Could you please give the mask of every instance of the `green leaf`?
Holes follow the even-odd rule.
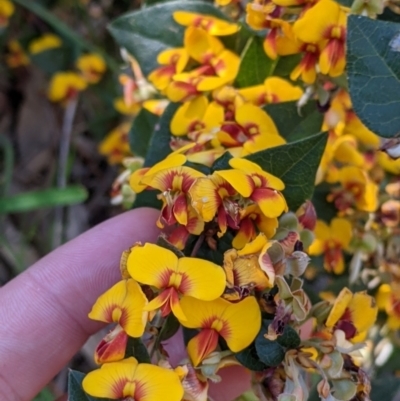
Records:
[[[162,204],[162,202],[157,198],[158,190],[146,190],[136,195],[136,198],[132,207],[133,209],[143,207],[149,207],[161,210]]]
[[[87,190],[81,186],[76,185],[74,186],[70,186],[64,189],[52,188],[50,189],[28,192],[17,195],[6,197],[0,199],[0,214],[25,212],[38,209],[70,205],[80,203],[86,200],[88,195]]]
[[[315,177],[326,143],[328,137],[326,133],[321,133],[299,141],[268,149],[250,155],[245,158],[258,164],[266,171],[282,179],[285,184],[285,189],[283,193],[288,204],[290,210],[295,211],[300,207],[305,200],[311,199],[314,188]]]
[[[172,15],[174,11],[191,11],[215,16],[224,20],[228,20],[224,14],[210,3],[199,1],[182,1],[170,1],[156,4],[138,11],[132,12],[119,17],[110,24],[109,29],[112,35],[119,45],[127,49],[138,61],[145,75],[147,75],[158,66],[156,59],[158,53],[168,48],[175,47],[181,47],[183,44],[183,36],[184,28],[175,22]]]
[[[400,391],[400,377],[390,376],[385,373],[384,377],[377,378],[371,381],[371,387],[372,388],[371,395],[371,400],[378,401],[382,400],[386,400],[390,401],[395,399],[395,395]]]
[[[245,349],[235,354],[236,359],[245,367],[253,371],[262,371],[266,369],[267,367],[264,363],[259,360],[254,343]]]
[[[294,54],[296,55],[292,55],[279,57],[276,66],[274,70],[274,76],[278,76],[284,78],[290,79],[290,75],[293,70],[299,63],[303,55],[299,54]]]
[[[309,102],[299,110],[296,101],[286,102],[266,105],[263,109],[269,114],[275,123],[281,136],[285,138],[287,141],[291,142],[305,138],[320,132],[323,121],[323,114],[318,110],[316,102],[312,101]]]
[[[228,152],[224,152],[220,157],[215,160],[211,167],[211,170],[212,172],[220,170],[228,169],[230,168],[229,164],[229,160],[233,158],[233,156]]]
[[[104,398],[94,398],[90,396],[85,393],[82,387],[82,382],[85,376],[85,374],[78,371],[73,370],[69,370],[68,379],[68,401],[112,401]]]
[[[125,358],[133,357],[137,359],[139,363],[151,363],[150,357],[148,352],[145,346],[140,338],[138,338],[128,337],[128,340],[125,353]]]
[[[266,54],[263,48],[263,39],[255,36],[249,39],[241,57],[241,61],[239,71],[236,80],[235,87],[241,88],[261,84],[263,83],[265,79],[273,73],[277,60],[270,59]]]
[[[316,186],[314,190],[314,194],[312,200],[312,202],[316,210],[317,215],[318,219],[323,220],[328,223],[336,216],[337,212],[333,202],[328,202],[327,199],[328,194],[331,192],[331,184],[323,183]]]
[[[285,325],[284,331],[282,335],[277,338],[277,342],[281,345],[287,348],[292,349],[297,348],[301,345],[301,340],[299,335],[295,329],[289,325]]]
[[[14,150],[11,141],[4,135],[0,135],[0,153],[1,155],[0,160],[2,160],[1,166],[0,185],[0,194],[3,195],[7,194],[12,180],[13,171],[14,167]]]
[[[400,101],[400,25],[392,22],[377,21],[369,18],[351,15],[348,19],[347,50],[347,69],[351,99],[356,114],[367,127],[378,135],[384,137],[394,137],[400,132],[400,115],[398,106]]]
[[[152,134],[159,119],[159,116],[156,115],[143,108],[142,108],[136,117],[131,127],[129,134],[129,140],[130,148],[133,154],[140,156],[145,157],[148,149],[149,143],[151,139]]]
[[[173,117],[176,111],[182,104],[176,103],[170,103],[165,110],[155,127],[153,132],[148,146],[148,150],[145,161],[144,166],[147,167],[151,167],[162,160],[171,153],[170,142],[172,135],[170,131],[170,124]]]
[[[161,329],[158,337],[155,344],[159,344],[163,341],[167,340],[173,336],[178,330],[180,326],[180,324],[176,317],[171,313],[170,313],[164,323]]]
[[[265,328],[263,328],[257,336],[255,342],[255,346],[257,354],[261,362],[268,366],[277,366],[283,361],[285,354],[285,348],[276,341],[272,341],[264,337],[264,335],[266,332]]]

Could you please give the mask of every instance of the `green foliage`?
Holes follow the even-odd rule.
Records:
[[[119,17],[110,24],[109,29],[118,44],[122,47],[126,48],[137,60],[145,75],[147,75],[158,66],[156,62],[156,55],[162,51],[172,47],[181,47],[183,44],[183,36],[184,28],[175,22],[172,15],[174,11],[191,11],[215,16],[222,19],[227,20],[227,17],[219,10],[209,3],[200,1],[169,1],[160,3],[144,8],[139,11],[132,12]]]
[[[305,200],[312,198],[314,188],[315,176],[323,153],[326,145],[327,137],[327,133],[321,133],[299,141],[268,149],[250,155],[245,158],[256,163],[261,166],[264,170],[282,179],[285,184],[285,189],[283,193],[288,204],[290,210],[297,210]]]
[[[93,398],[85,393],[82,387],[82,382],[85,376],[85,374],[74,370],[70,370],[68,376],[68,401],[111,401],[108,399]]]
[[[286,102],[266,105],[263,108],[271,117],[276,125],[280,135],[290,142],[296,141],[313,135],[320,132],[321,130],[323,119],[323,114],[318,110],[316,102],[312,101],[308,102],[305,106],[300,109],[297,105],[297,101]]]
[[[398,107],[400,99],[400,25],[390,22],[378,21],[364,17],[350,15],[348,21],[347,50],[347,68],[350,94],[355,112],[360,119],[370,130],[383,137],[396,137],[400,131],[400,115]]]
[[[258,37],[254,36],[249,39],[241,57],[241,61],[239,70],[234,87],[241,88],[261,84],[263,83],[265,79],[273,73],[277,60],[271,60],[265,53],[263,47],[263,39]]]
[[[170,125],[172,119],[176,111],[180,105],[179,103],[170,103],[167,107],[159,120],[159,123],[155,126],[152,134],[149,143],[144,166],[146,167],[150,167],[161,161],[171,153],[170,142],[171,138]]]
[[[268,366],[259,360],[255,346],[254,342],[253,344],[252,344],[248,347],[240,352],[235,354],[236,359],[245,367],[253,371],[262,371],[266,369],[267,367]]]
[[[152,134],[159,119],[160,118],[156,115],[143,108],[142,108],[138,114],[135,118],[130,130],[129,135],[129,142],[131,150],[133,154],[138,156],[145,157],[148,149]]]
[[[74,186],[70,186],[64,189],[54,188],[23,193],[22,194],[5,197],[0,199],[0,214],[25,212],[33,210],[58,206],[63,206],[75,204],[83,202],[87,199],[88,194],[86,188],[76,185]]]
[[[259,165],[266,171],[282,179],[285,184],[285,189],[283,193],[288,204],[290,210],[297,210],[305,200],[311,199],[314,188],[315,176],[323,153],[326,145],[327,137],[327,133],[321,133],[307,138],[280,146],[271,148],[246,156],[247,159]],[[216,160],[212,167],[212,170],[230,169],[229,163],[230,155],[224,155]]]
[[[140,338],[135,338],[129,337],[128,340],[125,353],[125,358],[133,357],[137,359],[139,363],[151,363],[150,357],[145,346]]]

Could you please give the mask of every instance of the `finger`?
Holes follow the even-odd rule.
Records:
[[[157,236],[155,221],[159,214],[156,210],[144,208],[130,211],[103,223],[76,238],[48,255],[0,290],[0,388],[0,401],[23,401],[32,399],[39,391],[69,360],[80,348],[89,336],[98,330],[101,325],[88,319],[87,315],[97,297],[121,277],[119,271],[119,261],[122,251],[133,245],[136,241],[153,242]]]

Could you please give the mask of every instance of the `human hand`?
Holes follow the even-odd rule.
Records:
[[[156,242],[158,232],[155,222],[160,212],[152,209],[142,208],[122,214],[99,225],[57,249],[39,261],[0,290],[0,401],[29,401],[59,372],[82,346],[90,335],[98,331],[103,325],[89,319],[87,315],[98,296],[120,279],[119,262],[122,251],[128,248],[138,241],[145,242]],[[214,401],[229,401],[247,389],[249,382],[249,375],[243,368],[233,367],[221,370],[224,379],[223,384],[211,386],[210,395]]]

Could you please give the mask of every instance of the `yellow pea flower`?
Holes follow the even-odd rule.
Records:
[[[91,84],[94,84],[100,81],[102,77],[106,70],[106,64],[104,60],[100,55],[96,54],[87,54],[80,56],[76,62],[76,66],[86,81]]]
[[[344,287],[337,297],[329,314],[325,323],[328,328],[342,330],[345,334],[346,339],[356,343],[364,339],[368,331],[375,322],[377,316],[378,308],[375,303],[375,299],[367,294],[365,291],[361,292],[352,293],[349,289]]]
[[[283,182],[278,178],[262,170],[260,166],[248,160],[239,158],[233,158],[228,162],[233,169],[229,170],[225,170],[217,171],[219,175],[232,185],[238,193],[244,197],[249,199],[259,206],[263,214],[267,217],[272,218],[280,216],[283,212],[288,210],[287,204],[281,192],[285,187]]]
[[[85,392],[94,397],[108,398],[117,400],[130,398],[136,401],[153,401],[157,400],[170,401],[179,401],[183,398],[184,391],[178,374],[171,370],[145,363],[139,363],[135,358],[131,357],[122,361],[103,364],[101,368],[88,373],[83,380],[82,385]]]
[[[222,42],[218,39],[212,36],[202,29],[191,26],[186,29],[184,39],[184,46],[191,58],[199,63],[200,66],[191,71],[174,75],[173,80],[166,90],[166,95],[170,100],[175,102],[188,100],[195,97],[201,92],[211,91],[229,83],[235,79],[239,69],[240,60],[239,56],[229,50],[226,50]]]
[[[211,262],[202,259],[186,257],[178,258],[173,252],[159,246],[148,243],[143,246],[137,246],[133,248],[127,259],[127,267],[130,274],[134,279],[141,283],[153,286],[161,290],[160,294],[149,303],[144,309],[149,311],[161,308],[162,316],[166,316],[172,311],[177,318],[184,321],[186,317],[181,307],[179,300],[179,294],[188,295],[200,300],[210,301],[219,297],[225,289],[225,275],[223,269],[219,266]]]
[[[315,234],[315,239],[309,248],[308,251],[310,255],[317,255],[324,254],[324,266],[327,271],[337,274],[342,274],[344,271],[344,267],[343,250],[347,249],[350,243],[352,236],[352,226],[350,222],[343,218],[334,218],[331,222],[329,226],[321,220],[317,220],[314,232]]]
[[[149,187],[146,184],[140,183],[145,176],[149,176],[153,175],[159,171],[171,168],[182,166],[186,162],[187,158],[182,154],[178,152],[173,152],[160,162],[155,164],[153,167],[145,167],[141,169],[135,171],[130,177],[130,186],[137,194]]]
[[[131,154],[128,138],[128,134],[130,129],[131,124],[126,122],[121,124],[108,133],[105,139],[102,140],[98,147],[99,153],[107,157],[109,164],[117,164],[121,163],[123,159]]]
[[[120,98],[115,99],[113,103],[115,110],[124,115],[130,116],[134,116],[140,111],[141,107],[141,102],[138,100],[132,101],[128,104],[124,98],[120,96]]]
[[[51,79],[48,94],[49,99],[54,102],[66,102],[76,97],[78,93],[86,89],[87,85],[86,81],[79,75],[76,72],[60,72],[53,75]]]
[[[376,298],[377,305],[380,310],[384,310],[388,315],[387,324],[388,328],[392,330],[398,330],[400,327],[400,298],[396,290],[388,284],[382,284],[379,288],[377,293]]]
[[[191,199],[191,203],[194,208],[200,215],[205,222],[211,222],[216,216],[220,231],[221,236],[226,232],[228,225],[232,228],[237,228],[240,217],[239,212],[240,207],[238,206],[237,201],[232,198],[238,193],[231,185],[215,171],[211,176],[198,178],[194,183],[189,190],[189,195]]]
[[[0,28],[3,28],[7,26],[10,18],[13,14],[15,10],[15,8],[12,2],[8,0],[0,0]]]
[[[336,2],[332,0],[321,0],[308,10],[294,23],[293,30],[296,36],[302,41],[308,43],[321,43],[323,48],[319,58],[319,65],[321,73],[334,77],[341,75],[344,71],[346,62],[345,55],[345,47],[347,12]]]
[[[193,133],[197,134],[203,131],[207,132],[220,126],[224,120],[224,111],[222,107],[215,102],[210,103],[206,97],[206,96],[201,95],[190,101],[186,102],[178,108],[172,119],[170,128],[172,133],[177,136],[187,135]]]
[[[118,323],[130,337],[141,337],[144,331],[148,316],[144,309],[148,302],[139,284],[134,279],[127,279],[119,282],[112,287],[99,297],[93,306],[88,318],[108,323]]]
[[[222,145],[229,148],[243,146],[242,156],[268,148],[281,145],[287,142],[280,136],[275,124],[269,115],[259,107],[249,103],[247,103],[237,108],[234,117],[235,121],[227,121],[221,126],[221,130],[217,134],[217,138]]]
[[[271,287],[269,278],[261,268],[258,260],[259,258],[259,253],[250,251],[250,252],[239,251],[232,249],[224,253],[224,262],[223,267],[227,277],[227,288],[223,296],[226,300],[240,300],[242,294],[237,292],[238,287],[241,292],[245,294],[255,288],[260,291]]]
[[[17,68],[23,66],[29,65],[30,61],[29,57],[27,55],[22,47],[18,41],[12,39],[7,45],[7,51],[5,55],[5,59],[8,67],[13,68]]]
[[[149,74],[148,79],[158,90],[163,91],[167,88],[171,81],[174,75],[182,72],[185,68],[189,60],[189,54],[185,48],[171,48],[173,49],[168,49],[160,53],[157,57],[157,61],[161,66]]]
[[[357,209],[368,212],[374,212],[378,206],[378,188],[377,184],[373,182],[362,168],[354,166],[345,166],[340,169],[338,173],[338,179],[342,188],[334,189],[332,193],[328,195],[327,200],[331,202],[333,201],[336,207],[340,211],[344,211],[355,206]]]
[[[303,93],[303,90],[299,87],[294,85],[288,81],[279,77],[268,77],[263,84],[246,88],[239,89],[238,92],[246,101],[259,106],[267,104],[299,100]]]
[[[311,84],[315,82],[317,75],[317,66],[318,60],[320,56],[320,46],[315,43],[302,43],[299,48],[300,51],[303,52],[303,56],[299,63],[293,70],[290,75],[290,80],[296,81],[299,77],[307,84]]]
[[[211,35],[217,36],[221,36],[230,35],[236,33],[239,29],[239,25],[225,21],[214,17],[210,15],[205,15],[191,12],[183,11],[174,11],[173,16],[174,20],[179,24],[185,26],[192,26],[203,29]]]
[[[376,156],[378,164],[386,171],[390,173],[395,175],[399,175],[400,173],[400,159],[392,159],[387,153],[383,152],[377,152]]]
[[[48,34],[44,34],[40,37],[33,40],[29,43],[29,52],[32,54],[36,54],[52,49],[58,48],[62,46],[62,41],[60,37],[52,33],[46,33]]]
[[[148,186],[161,192],[158,196],[163,202],[160,218],[157,223],[160,228],[163,228],[164,224],[171,225],[178,223],[185,226],[188,224],[188,216],[190,205],[188,198],[188,193],[189,189],[196,179],[205,175],[194,169],[184,166],[167,168],[154,174],[146,173],[141,180],[140,183]],[[193,234],[200,234],[200,232],[193,232]]]
[[[261,324],[261,312],[255,297],[250,296],[237,303],[231,303],[221,298],[207,302],[188,296],[182,298],[181,302],[181,306],[187,320],[183,321],[178,318],[183,326],[194,329],[201,329],[200,333],[190,340],[188,344],[187,349],[190,358],[193,365],[198,366],[204,358],[216,349],[218,342],[218,336],[223,337],[231,351],[238,352],[250,345],[260,330]]]
[[[239,228],[232,242],[232,246],[237,249],[241,249],[251,241],[255,240],[257,236],[257,231],[265,235],[269,239],[273,237],[278,227],[278,221],[277,217],[266,217],[256,203],[252,205],[249,205],[240,211],[240,217]]]

